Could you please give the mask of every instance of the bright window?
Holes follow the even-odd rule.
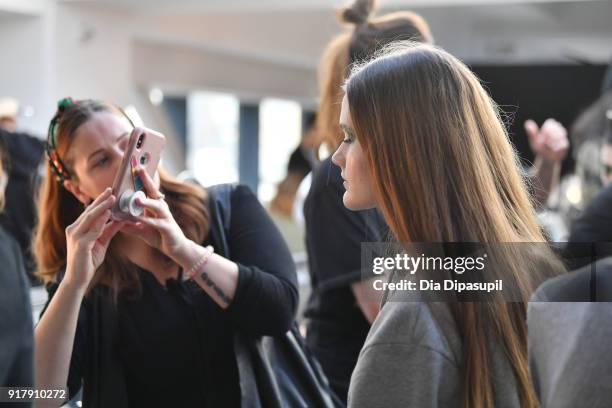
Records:
[[[187,167],[196,179],[205,186],[223,183],[237,182],[239,178],[238,161],[239,119],[239,101],[235,96],[228,94],[205,92],[195,92],[188,95],[187,106],[187,125],[188,129],[187,142]]]
[[[286,176],[289,157],[299,144],[301,139],[301,107],[297,102],[270,98],[262,100],[259,114],[260,122],[259,145],[259,180],[258,195],[260,200],[266,204],[275,196],[277,184]]]

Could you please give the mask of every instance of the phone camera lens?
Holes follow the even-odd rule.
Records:
[[[137,142],[136,148],[139,149],[141,148],[144,140],[144,134],[141,134],[139,137],[138,141]]]

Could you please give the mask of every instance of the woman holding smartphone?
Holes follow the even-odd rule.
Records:
[[[120,166],[132,127],[124,113],[113,105],[91,100],[74,101],[62,100],[49,129],[47,174],[39,198],[39,222],[34,243],[39,276],[46,282],[50,297],[35,332],[35,374],[37,388],[68,388],[71,397],[83,386],[84,406],[107,407],[145,406],[224,407],[239,406],[241,397],[232,337],[237,330],[251,336],[284,334],[291,326],[298,301],[295,267],[286,245],[257,199],[245,186],[225,186],[230,190],[231,222],[226,227],[213,191],[173,180],[160,167],[152,178],[142,169],[138,170],[147,197],[139,201],[146,212],[135,221],[112,221],[110,209],[118,198],[112,195],[110,187]],[[225,246],[221,241],[219,230],[227,231]]]
[[[345,207],[355,211],[378,206],[398,243],[526,243],[522,246],[507,244],[494,260],[507,271],[505,283],[517,288],[517,299],[507,299],[495,291],[487,301],[469,302],[388,301],[384,303],[363,347],[351,379],[348,401],[350,407],[534,407],[538,404],[529,376],[527,357],[526,305],[535,284],[545,271],[534,266],[560,267],[546,250],[530,255],[533,246],[544,241],[518,167],[518,162],[494,103],[468,68],[446,52],[429,45],[396,45],[384,54],[353,71],[346,84],[340,117],[345,139],[333,156],[333,162],[340,166],[346,189],[343,199]]]

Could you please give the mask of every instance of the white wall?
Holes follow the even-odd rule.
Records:
[[[334,17],[333,2],[326,6],[320,2],[307,7],[305,1],[295,8],[280,5],[257,9],[257,3],[234,0],[225,9],[221,1],[208,8],[206,3],[178,1],[176,7],[168,8],[167,2],[113,1],[63,1],[57,4],[55,0],[0,0],[0,50],[4,62],[0,66],[0,96],[14,96],[24,104],[33,106],[37,115],[22,122],[24,127],[39,134],[44,134],[56,100],[66,95],[108,99],[123,105],[134,104],[150,127],[167,128],[163,116],[148,103],[146,94],[149,87],[158,86],[167,91],[184,94],[196,87],[233,92],[243,98],[255,101],[266,96],[285,97],[312,104],[316,96],[316,69],[320,54],[328,40],[341,29]],[[413,3],[419,6],[416,10],[429,21],[437,43],[468,62],[506,63],[569,62],[569,56],[605,64],[612,54],[612,26],[609,22],[612,11],[612,2],[605,1],[463,6],[425,7],[425,2],[393,1],[382,3],[404,8]],[[251,4],[244,10],[237,6],[243,3]],[[125,2],[130,8],[121,7]]]
[[[0,16],[0,53],[2,60],[0,67],[0,97],[13,97],[19,100],[21,104],[33,107],[36,116],[29,118],[22,118],[21,127],[40,136],[44,134],[51,106],[52,62],[52,56],[49,50],[48,39],[49,21],[44,15],[35,17],[29,16],[13,15],[7,16]]]

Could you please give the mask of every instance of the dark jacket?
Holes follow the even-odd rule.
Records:
[[[29,284],[26,277],[20,250],[16,242],[0,227],[0,387],[14,386],[28,387],[33,385],[33,337],[32,316],[29,292]]]
[[[573,270],[577,269],[601,259],[612,256],[612,184],[598,192],[600,193],[593,199],[585,209],[581,216],[573,223],[567,245],[564,252],[564,256],[568,264],[568,269]]]
[[[6,193],[5,211],[0,215],[0,223],[19,244],[25,263],[25,268],[31,281],[36,281],[33,275],[35,266],[31,250],[32,231],[36,220],[36,211],[34,199],[34,195],[38,182],[38,173],[44,152],[44,145],[42,141],[27,134],[8,132],[0,129],[0,141],[6,148],[9,161],[8,182]]]

